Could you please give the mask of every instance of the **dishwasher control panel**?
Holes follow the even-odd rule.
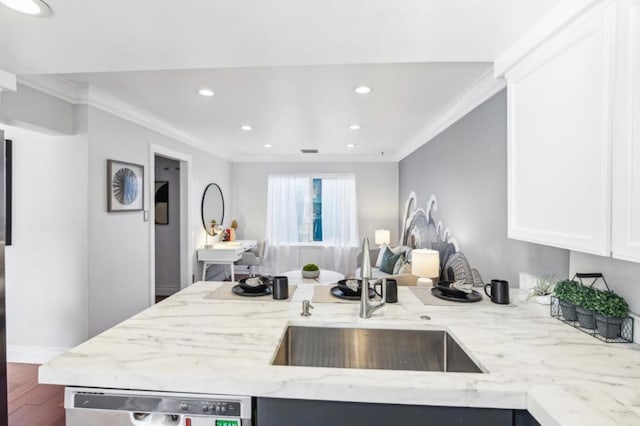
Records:
[[[171,412],[178,412],[186,414],[221,414],[231,416],[240,416],[240,410],[241,406],[240,402],[222,400],[183,400],[185,401],[180,401],[178,410],[171,410]]]
[[[125,416],[134,422],[125,424],[139,424],[136,422],[159,418],[168,419],[163,424],[182,426],[243,426],[251,424],[252,404],[250,397],[224,395],[196,394],[108,389],[82,388],[66,387],[65,392],[65,406],[67,413],[74,417],[84,418],[88,415],[98,418],[104,417],[106,423],[101,423],[95,420],[91,423],[82,424],[105,425],[121,424],[107,419],[115,416]]]

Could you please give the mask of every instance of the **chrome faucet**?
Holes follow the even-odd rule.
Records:
[[[361,291],[360,312],[359,317],[365,319],[371,318],[373,313],[385,305],[386,295],[386,280],[383,280],[382,287],[382,301],[375,305],[370,302],[369,297],[369,281],[372,277],[370,256],[369,251],[369,243],[368,238],[364,237],[362,247],[363,258],[361,268],[361,276],[362,282]]]

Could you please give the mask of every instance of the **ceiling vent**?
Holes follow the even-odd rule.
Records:
[[[318,149],[301,149],[301,152],[304,154],[317,154],[319,152]]]

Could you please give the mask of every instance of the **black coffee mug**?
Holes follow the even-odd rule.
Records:
[[[508,281],[503,280],[493,279],[490,283],[485,285],[484,290],[486,294],[490,298],[493,303],[502,304],[510,304],[509,291],[509,285]],[[491,290],[490,293],[486,291],[489,286]]]
[[[274,276],[272,282],[272,295],[273,299],[280,300],[289,298],[288,291],[288,277],[284,276]]]
[[[393,279],[387,279],[386,282],[386,303],[397,303],[398,301],[398,292],[397,281]]]
[[[375,284],[374,289],[375,293],[380,297],[382,297],[382,284],[386,281],[385,295],[386,303],[398,303],[398,296],[397,281],[394,279],[385,279],[379,281]],[[380,293],[377,288],[380,285]]]

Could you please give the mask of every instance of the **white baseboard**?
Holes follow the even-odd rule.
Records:
[[[48,362],[72,348],[60,348],[40,347],[13,345],[7,345],[7,362],[33,364],[43,364]]]

